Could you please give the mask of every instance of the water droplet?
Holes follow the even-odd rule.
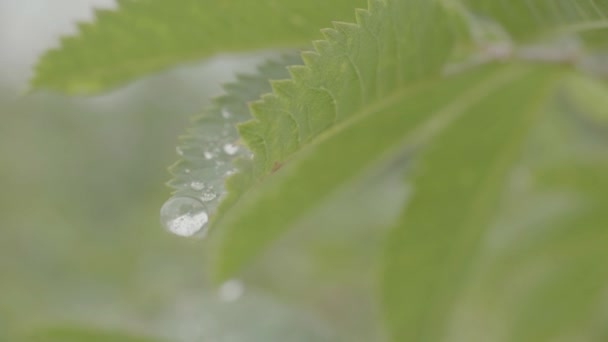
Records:
[[[187,174],[188,174],[192,171],[190,169],[186,169],[183,171]]]
[[[177,146],[179,147],[176,147],[176,152],[179,156],[183,156],[184,154],[183,149],[182,151],[181,147]]]
[[[244,286],[240,281],[236,280],[231,280],[222,284],[219,289],[219,294],[220,300],[228,302],[232,302],[237,300],[243,295],[244,291]]]
[[[209,191],[204,193],[200,196],[201,200],[207,202],[212,200],[216,198],[217,196],[217,194],[216,193],[212,191]]]
[[[165,202],[161,209],[161,222],[167,230],[177,235],[187,237],[192,236],[202,230],[208,221],[208,216],[205,205],[198,200],[190,197],[174,197]]]
[[[204,154],[205,159],[209,160],[213,158],[215,155],[212,153],[208,151],[205,151]]]
[[[232,114],[229,111],[224,108],[223,108],[221,112],[223,118],[227,119],[231,118]]]
[[[197,181],[194,181],[190,183],[192,189],[199,191],[203,190],[205,187],[205,183]]]
[[[224,152],[229,155],[233,155],[237,153],[240,147],[235,144],[229,143],[227,145],[226,143],[223,147]]]
[[[227,177],[232,175],[236,173],[236,170],[235,169],[231,169],[227,171],[226,170],[225,176]]]

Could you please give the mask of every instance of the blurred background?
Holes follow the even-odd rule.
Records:
[[[158,222],[158,209],[170,193],[163,184],[170,178],[166,169],[176,158],[174,147],[190,116],[200,110],[212,96],[220,93],[219,83],[231,79],[233,71],[251,69],[257,57],[237,58],[218,58],[209,62],[180,68],[154,76],[108,94],[87,98],[71,98],[57,94],[39,92],[23,95],[37,57],[47,49],[56,46],[61,35],[75,33],[75,21],[91,19],[93,6],[113,8],[114,0],[0,1],[0,189],[0,341],[14,340],[10,336],[55,326],[78,326],[156,335],[172,340],[194,340],[202,323],[200,303],[206,293],[214,291],[205,284],[201,243],[175,237],[162,230]]]
[[[261,55],[221,56],[193,65],[181,66],[99,96],[79,98],[38,91],[27,92],[27,82],[37,59],[45,50],[57,46],[60,35],[75,34],[75,22],[91,20],[93,7],[114,8],[114,0],[0,0],[0,190],[0,341],[17,341],[41,333],[39,341],[93,340],[76,332],[72,340],[62,330],[107,331],[154,337],[162,341],[298,341],[375,340],[379,335],[375,305],[369,297],[375,277],[373,259],[379,235],[366,229],[388,211],[398,209],[404,194],[397,179],[384,179],[375,194],[396,204],[370,209],[371,195],[359,196],[356,187],[342,196],[358,199],[341,208],[342,212],[378,212],[364,219],[333,215],[337,207],[328,205],[313,218],[335,227],[320,240],[310,229],[319,225],[303,222],[258,264],[248,275],[217,288],[206,281],[203,242],[171,236],[159,226],[158,209],[169,196],[167,167],[176,160],[175,143],[191,117],[208,104],[210,98],[221,93],[220,84],[232,80],[235,71],[248,72],[263,60]],[[364,245],[350,245],[343,240],[346,235]],[[338,338],[335,327],[351,336]]]
[[[222,56],[158,73],[111,92],[92,97],[72,97],[40,91],[28,92],[27,83],[38,56],[57,45],[60,36],[75,33],[76,22],[91,20],[93,7],[114,8],[114,0],[0,0],[0,341],[38,342],[107,341],[245,342],[382,341],[384,336],[376,298],[379,267],[377,263],[385,233],[407,198],[408,190],[400,177],[407,160],[340,190],[283,236],[237,278],[219,286],[206,280],[205,240],[179,238],[164,231],[159,224],[159,209],[169,195],[167,167],[177,159],[175,148],[178,136],[184,132],[191,116],[201,111],[213,96],[221,94],[221,84],[233,80],[235,72],[251,72],[264,55]],[[488,254],[500,261],[504,251],[529,237],[523,232],[556,213],[569,213],[572,194],[538,192],[527,168],[516,169],[503,213],[488,241]],[[559,111],[552,107],[548,111],[559,112],[540,126],[521,164],[542,165],[586,156],[582,151],[605,158],[605,131],[599,139],[571,122],[582,120],[568,108]],[[517,301],[525,314],[528,310],[518,285],[503,291],[501,282],[494,282],[492,260],[478,271],[489,290],[480,292],[474,277],[461,307],[462,342],[479,331],[479,321],[495,322],[500,327],[509,317],[533,326],[545,317],[533,311],[526,317],[510,307]],[[532,275],[519,273],[521,260],[514,258],[513,270],[500,275],[519,281]],[[147,337],[151,340],[127,340],[116,337],[123,334]],[[596,328],[608,336],[601,319]],[[548,277],[549,284],[561,284]],[[490,299],[498,304],[486,307]]]

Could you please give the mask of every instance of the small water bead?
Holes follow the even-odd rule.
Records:
[[[217,193],[215,191],[213,186],[205,183],[201,181],[192,181],[190,184],[190,188],[200,193],[194,197],[198,197],[201,201],[206,202],[210,201],[216,198],[217,197]]]
[[[227,161],[219,159],[216,159],[214,165],[215,169],[218,170],[226,166],[227,165]]]
[[[244,286],[240,281],[236,280],[229,280],[221,285],[218,293],[220,300],[227,302],[232,302],[237,300],[243,295],[244,291]]]
[[[228,119],[232,117],[232,115],[227,109],[223,108],[221,112],[223,118]]]
[[[192,189],[199,191],[203,190],[205,187],[205,183],[198,181],[192,181],[190,185]]]
[[[165,228],[170,232],[180,236],[189,237],[194,235],[202,231],[208,221],[208,215],[205,205],[200,201],[194,198],[188,197],[172,197],[162,207],[160,212],[161,222]]]
[[[202,154],[204,154],[205,159],[209,160],[215,157],[215,156],[212,152],[206,151]]]
[[[202,194],[201,193],[200,199],[205,202],[211,201],[217,197],[217,194],[214,192],[210,190],[211,191],[207,191]]]
[[[176,147],[176,152],[179,156],[183,156],[184,155],[184,151],[180,148],[182,147],[177,146],[179,147]]]
[[[223,146],[223,148],[224,152],[229,155],[233,155],[237,153],[240,147],[235,144],[231,143],[228,143]]]

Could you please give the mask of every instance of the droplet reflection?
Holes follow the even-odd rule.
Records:
[[[197,181],[192,181],[191,184],[192,189],[199,191],[203,190],[205,187],[205,183]]]
[[[237,300],[243,295],[244,291],[244,286],[240,281],[236,280],[231,280],[222,284],[219,290],[219,298],[223,301],[228,302],[232,302]]]
[[[224,152],[229,155],[233,155],[237,153],[239,149],[239,148],[237,145],[230,143],[223,145]]]
[[[180,236],[189,237],[199,233],[203,234],[206,232],[203,229],[208,221],[208,214],[205,205],[200,201],[194,198],[188,197],[172,197],[162,206],[160,215],[163,226],[170,232]]]

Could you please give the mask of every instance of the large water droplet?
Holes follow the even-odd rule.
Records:
[[[235,145],[237,144],[228,143],[223,146],[223,148],[224,152],[229,155],[233,155],[237,153],[239,149],[239,146]]]
[[[219,296],[220,300],[228,302],[232,302],[237,300],[243,295],[244,291],[244,286],[240,281],[236,280],[229,280],[221,285],[219,292]]]
[[[200,232],[204,228],[208,221],[208,216],[205,205],[195,198],[187,197],[174,197],[170,199],[162,206],[160,215],[163,226],[169,231],[180,236],[188,237]]]

